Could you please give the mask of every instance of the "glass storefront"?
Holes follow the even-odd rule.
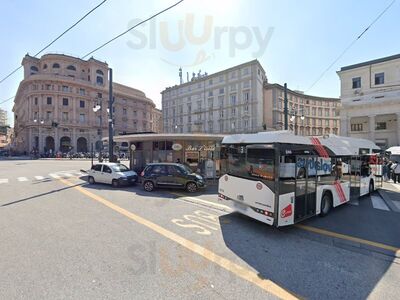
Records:
[[[184,139],[162,140],[160,134],[159,136],[150,141],[131,141],[130,143],[128,137],[129,149],[131,149],[131,145],[136,145],[133,147],[134,151],[130,150],[131,163],[130,161],[131,168],[138,172],[142,171],[148,163],[165,162],[175,162],[182,163],[190,167],[194,172],[198,172],[202,174],[207,178],[215,178],[220,176],[220,142],[222,141],[222,137],[216,141],[217,140],[192,140]]]

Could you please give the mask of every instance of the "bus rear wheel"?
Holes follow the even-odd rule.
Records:
[[[322,198],[321,201],[321,205],[320,216],[323,217],[327,215],[330,211],[332,207],[332,199],[331,195],[327,192],[325,193],[324,193]]]

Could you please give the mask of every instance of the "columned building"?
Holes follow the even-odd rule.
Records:
[[[265,72],[258,60],[254,60],[213,74],[193,73],[191,79],[187,78],[187,82],[183,82],[181,71],[180,80],[181,84],[170,87],[161,92],[162,97],[163,128],[165,133],[228,133],[257,132],[263,130],[263,83],[266,79]]]
[[[339,134],[340,122],[339,114],[340,102],[340,98],[332,98],[307,95],[299,91],[294,91],[287,88],[288,108],[288,129],[299,135],[304,135],[308,136],[312,135]],[[266,122],[266,127],[280,130],[284,130],[284,86],[277,84],[271,84],[264,82],[264,118]]]
[[[35,149],[41,153],[68,152],[89,152],[92,144],[96,150],[101,150],[102,137],[108,135],[108,90],[109,86],[108,75],[109,68],[107,63],[91,58],[85,61],[78,58],[65,55],[53,54],[48,54],[38,58],[26,55],[22,62],[24,69],[24,77],[19,86],[14,102],[14,146],[18,152],[30,152]],[[118,134],[153,131],[154,127],[154,116],[159,114],[152,100],[148,99],[142,91],[113,82],[114,106],[114,133]]]
[[[400,145],[400,54],[343,67],[337,72],[340,78],[341,84],[341,99],[342,105],[341,114],[341,135],[348,136],[370,139],[383,149],[393,146]]]

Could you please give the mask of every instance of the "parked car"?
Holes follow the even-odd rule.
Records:
[[[136,172],[131,170],[123,164],[117,163],[99,163],[92,166],[92,167],[88,172],[88,180],[90,184],[99,183],[103,183],[112,184],[113,187],[117,187],[121,185],[128,185],[136,183],[138,179],[138,176]]]
[[[177,163],[152,163],[147,165],[141,174],[143,186],[144,190],[149,192],[154,190],[156,187],[160,187],[175,188],[185,189],[189,192],[196,192],[199,188],[203,188],[206,186],[205,179],[200,175],[193,172],[190,168],[185,165]]]

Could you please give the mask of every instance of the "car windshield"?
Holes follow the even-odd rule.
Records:
[[[193,170],[187,166],[185,165],[181,165],[182,168],[189,174],[193,173]]]
[[[126,172],[130,171],[130,169],[124,165],[123,164],[119,164],[117,165],[113,165],[111,166],[114,171],[117,172]]]

